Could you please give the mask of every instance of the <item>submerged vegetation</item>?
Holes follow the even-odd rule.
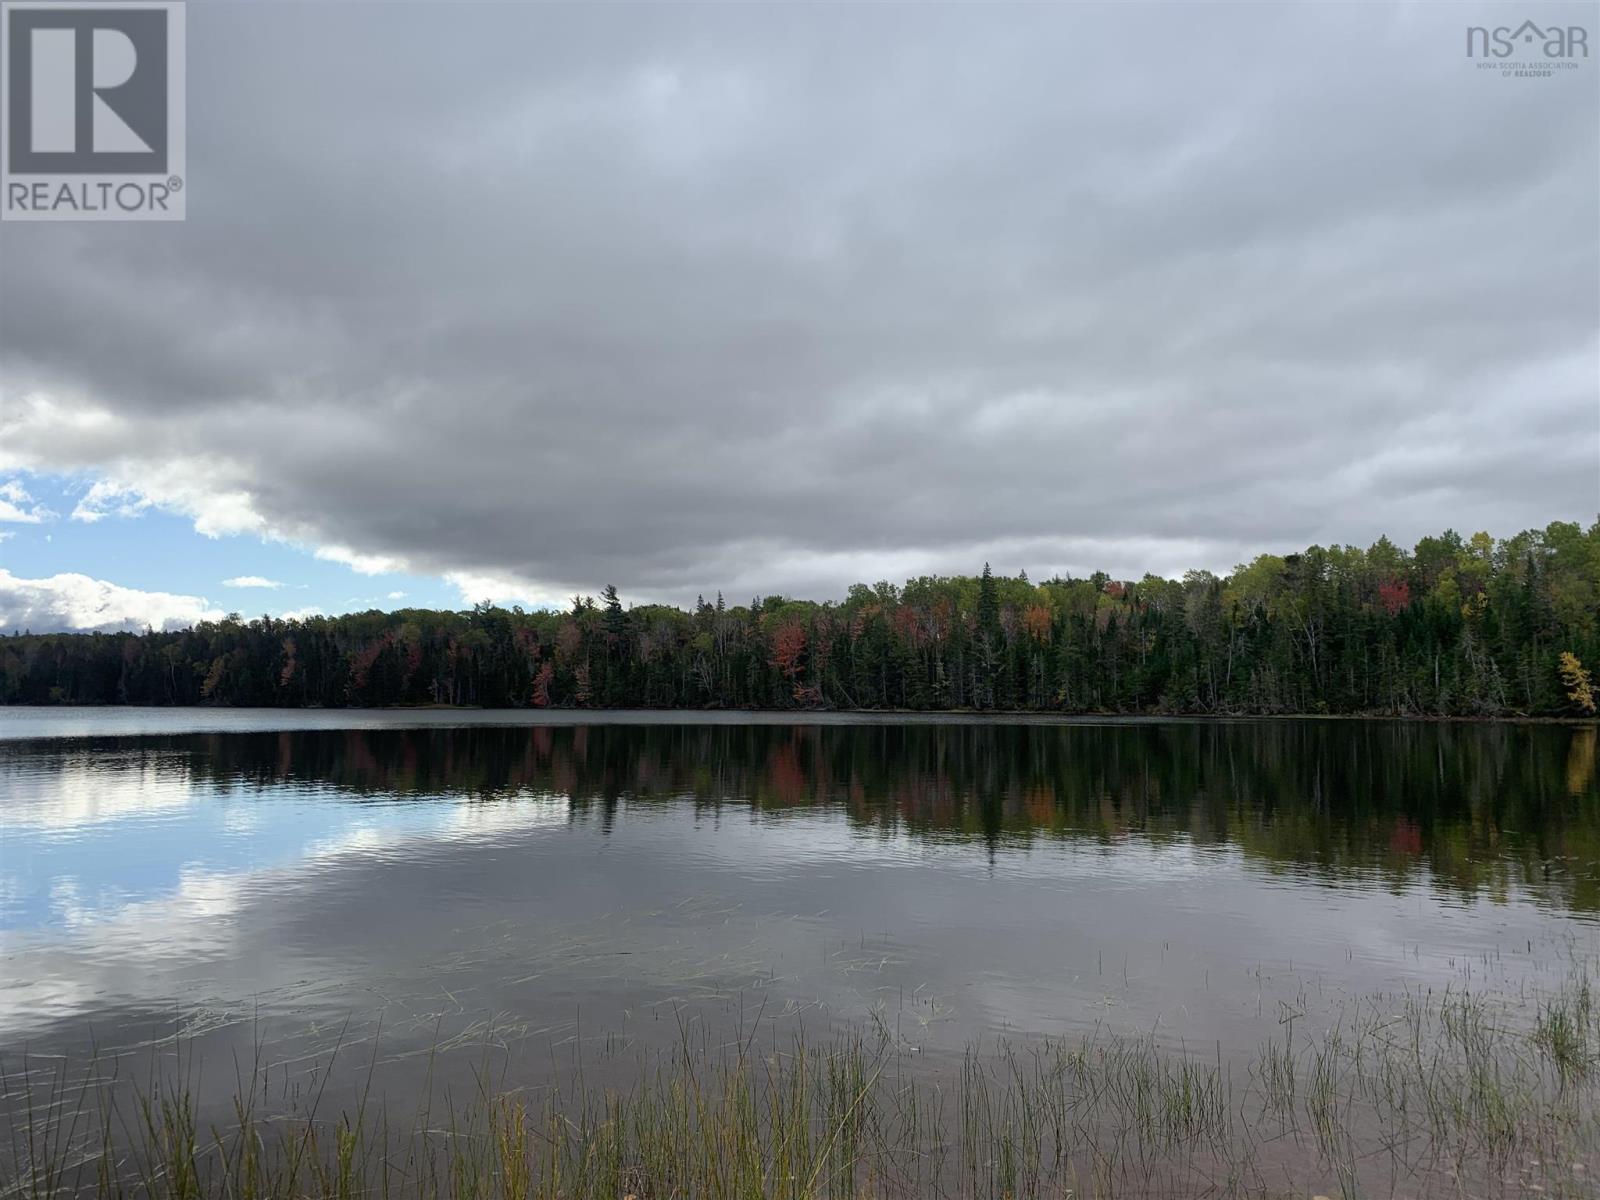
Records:
[[[626,608],[610,586],[600,602],[578,596],[568,612],[528,612],[482,604],[467,612],[408,610],[298,619],[229,619],[175,632],[0,636],[0,703],[315,705],[455,704],[493,706],[978,709],[1003,711],[1492,715],[1591,715],[1595,709],[1589,672],[1600,660],[1600,526],[1558,522],[1502,540],[1485,535],[1424,537],[1410,553],[1384,539],[1369,548],[1314,546],[1300,554],[1261,556],[1224,577],[1193,570],[1180,580],[1091,578],[947,577],[854,586],[842,603],[815,603],[772,596],[741,606],[703,599],[689,612],[657,604]]]
[[[92,1064],[85,1074],[9,1069],[3,1082],[13,1125],[4,1200],[97,1196],[145,1200],[347,1200],[367,1196],[502,1200],[721,1198],[986,1197],[1593,1196],[1600,1156],[1600,1005],[1587,967],[1547,994],[1510,996],[1451,989],[1364,998],[1315,1019],[1299,1007],[1262,1014],[1267,1034],[1252,1057],[1111,1035],[982,1044],[956,1060],[927,1060],[883,1025],[821,1046],[749,1033],[718,1043],[686,1037],[671,1055],[642,1060],[615,1086],[586,1081],[581,1068],[535,1086],[505,1087],[482,1076],[473,1096],[419,1101],[406,1113],[370,1103],[364,1090],[341,1112],[328,1111],[326,1076],[274,1092],[263,1069],[248,1073],[226,1114],[206,1114],[182,1071],[135,1089]]]

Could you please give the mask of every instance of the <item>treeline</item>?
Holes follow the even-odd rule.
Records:
[[[1594,703],[1585,666],[1600,661],[1600,527],[1560,522],[1498,541],[1485,534],[1425,537],[1408,553],[1384,538],[1370,548],[1313,546],[1301,554],[1261,556],[1224,577],[1193,570],[1180,579],[1053,578],[1037,584],[1022,576],[922,577],[904,584],[855,585],[843,602],[816,603],[772,596],[739,606],[704,599],[690,612],[655,604],[627,608],[609,585],[599,600],[578,596],[566,613],[480,605],[466,612],[407,610],[300,619],[227,619],[176,632],[0,636],[0,703],[315,706],[417,705],[1039,710],[1074,712],[1479,714],[1592,714]]]

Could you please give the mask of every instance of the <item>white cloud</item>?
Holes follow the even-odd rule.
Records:
[[[56,514],[35,501],[18,480],[14,479],[0,485],[0,521],[33,524],[37,524],[53,518]]]
[[[259,576],[251,575],[244,575],[230,578],[223,581],[223,586],[231,588],[270,589],[279,589],[284,586],[283,582]]]
[[[521,604],[535,608],[565,608],[566,597],[550,591],[536,583],[513,575],[479,572],[454,571],[444,574],[445,581],[457,589],[464,603],[473,604],[486,600],[498,604]]]
[[[284,611],[279,614],[279,619],[285,620],[300,621],[313,617],[326,615],[323,609],[313,606]]]
[[[398,600],[406,598],[408,592],[401,590],[396,590],[388,593],[386,598],[390,600]]]
[[[164,454],[154,457],[130,452],[152,428],[148,422],[112,411],[104,402],[90,398],[77,389],[56,384],[47,389],[0,389],[0,470],[75,472],[92,470],[97,479],[72,512],[73,519],[91,524],[107,516],[135,517],[152,506],[189,517],[199,533],[213,537],[238,533],[268,533],[266,523],[256,508],[250,473],[227,454],[186,448],[181,432],[163,434]]]
[[[111,480],[103,479],[95,482],[75,507],[71,515],[71,519],[87,523],[94,523],[108,516],[131,518],[141,516],[152,504],[151,499],[125,484]]]
[[[220,619],[224,614],[211,606],[204,597],[132,589],[80,574],[68,573],[37,579],[22,579],[0,567],[0,629],[64,630],[169,629],[187,627],[200,621]]]
[[[315,557],[320,560],[344,564],[362,575],[376,575],[403,572],[407,565],[403,558],[378,554],[363,554],[343,545],[323,545],[315,549]]]
[[[124,463],[96,482],[72,512],[73,519],[91,523],[108,516],[131,517],[140,515],[152,506],[189,517],[196,531],[211,538],[244,533],[267,534],[266,523],[255,508],[251,491],[235,485],[226,470],[204,460],[184,458],[157,465],[142,464],[130,469]]]

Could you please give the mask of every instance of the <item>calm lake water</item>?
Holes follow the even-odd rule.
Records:
[[[0,721],[0,1055],[40,1062],[180,1042],[231,1080],[236,1055],[320,1063],[337,1044],[354,1077],[376,1065],[384,1087],[412,1072],[466,1080],[486,1059],[512,1083],[538,1074],[555,1054],[610,1062],[621,1048],[669,1044],[692,1028],[711,1040],[766,1022],[831,1030],[881,1018],[903,1043],[938,1058],[986,1037],[1130,1032],[1224,1056],[1257,1048],[1265,1019],[1379,991],[1469,985],[1513,990],[1531,977],[1552,979],[1600,942],[1600,815],[1595,728],[1279,721],[1204,722],[833,719],[804,723],[773,715],[515,714],[9,709]]]

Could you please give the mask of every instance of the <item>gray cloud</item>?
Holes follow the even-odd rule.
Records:
[[[514,6],[191,6],[189,217],[181,226],[8,225],[0,235],[0,466],[86,470],[211,528],[262,532],[464,578],[466,587],[551,598],[613,580],[628,594],[681,600],[711,589],[831,594],[853,579],[975,568],[1172,571],[1305,544],[1591,518],[1600,502],[1600,58],[1558,79],[1506,79],[1466,62],[1465,25],[1521,15],[1451,7],[667,8]]]

